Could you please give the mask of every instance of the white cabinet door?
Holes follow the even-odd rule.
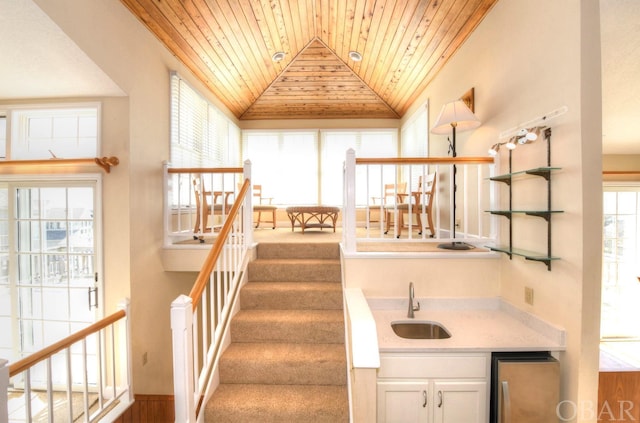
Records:
[[[377,386],[377,423],[424,423],[428,422],[431,399],[429,393],[429,382],[411,381],[404,382],[400,381],[378,381]]]
[[[467,381],[451,380],[443,381],[435,381],[433,385],[433,400],[432,405],[434,412],[434,423],[483,423],[487,421],[487,383],[484,381]]]

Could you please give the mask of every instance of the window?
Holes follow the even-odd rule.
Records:
[[[176,73],[171,73],[171,139],[170,160],[173,167],[208,167],[239,166],[240,129],[225,116],[221,111],[211,104]]]
[[[10,110],[11,130],[9,146],[7,150],[7,142],[0,139],[0,145],[4,144],[4,149],[0,151],[0,155],[12,160],[46,159],[53,158],[89,158],[99,156],[99,105],[95,104],[73,105],[39,107],[17,108]],[[4,129],[0,123],[0,132]],[[6,133],[6,123],[3,133]]]
[[[397,129],[384,129],[380,130],[264,131],[243,131],[243,159],[252,161],[252,179],[263,186],[263,195],[274,198],[274,203],[282,205],[306,205],[310,204],[341,205],[343,200],[343,166],[348,148],[353,148],[359,157],[395,157],[397,153]],[[384,176],[393,182],[394,175],[390,172]],[[364,192],[359,194],[363,200],[367,197]]]
[[[286,205],[296,204],[303,205],[318,204],[318,149],[317,132],[303,131],[243,131],[243,154],[245,159],[250,159],[252,166],[252,179],[254,183],[263,185],[263,196],[274,198],[274,203]]]
[[[640,327],[637,323],[637,311],[640,300],[640,264],[638,260],[640,253],[640,185],[605,185],[603,195],[603,240],[602,295],[601,334],[602,340],[621,339],[640,339]]]
[[[428,106],[424,105],[409,119],[402,129],[401,157],[428,157]],[[409,191],[413,191],[417,189],[420,176],[424,173],[429,173],[420,166],[403,166],[404,173],[403,178],[407,181],[411,181]]]
[[[373,130],[369,131],[322,131],[322,200],[324,204],[342,204],[343,187],[342,186],[343,166],[347,149],[353,149],[357,157],[380,158],[397,156],[397,130]],[[371,166],[369,170],[368,180],[370,181],[369,196],[380,196],[381,178],[387,183],[391,183],[395,180],[393,172],[384,172],[380,166]],[[363,186],[366,176],[366,168],[358,167],[357,186]],[[361,190],[356,193],[356,204],[366,204],[367,191]]]

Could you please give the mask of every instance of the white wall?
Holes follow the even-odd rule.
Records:
[[[193,77],[135,17],[120,2],[111,0],[95,0],[83,2],[73,0],[35,1],[129,97],[124,98],[104,99],[103,120],[103,155],[118,155],[121,164],[104,178],[105,193],[104,197],[106,273],[105,285],[108,311],[113,311],[116,300],[130,294],[132,319],[134,387],[136,394],[173,394],[169,305],[181,293],[188,294],[195,277],[193,273],[172,273],[163,271],[161,259],[163,221],[162,216],[162,162],[169,159],[170,96],[169,71],[177,70],[195,86],[205,91]],[[143,366],[142,355],[147,352],[148,362]],[[218,106],[220,101],[211,99]]]
[[[458,155],[482,155],[497,139],[501,132],[563,106],[568,106],[568,113],[548,123],[553,129],[551,148],[552,165],[563,169],[552,178],[552,208],[564,210],[562,215],[553,218],[552,253],[562,259],[553,263],[551,272],[542,264],[504,256],[499,270],[500,296],[517,306],[565,328],[568,334],[568,350],[562,357],[562,397],[575,402],[587,401],[596,408],[597,392],[600,292],[601,220],[601,118],[599,16],[598,0],[542,0],[534,2],[526,0],[504,0],[497,3],[469,40],[430,85],[422,100],[429,98],[432,124],[442,104],[458,97],[471,87],[475,87],[476,113],[484,125],[474,132],[461,134],[458,140]],[[514,242],[527,249],[546,251],[545,225],[533,218],[514,219]],[[546,145],[542,140],[533,144],[520,147],[513,152],[513,170],[521,170],[545,164]],[[514,182],[514,205],[535,208],[539,198],[544,206],[544,192],[539,181]],[[432,135],[430,142],[432,155],[442,154],[445,142]],[[534,306],[524,303],[524,286],[533,287],[535,294]],[[501,149],[502,172],[506,172],[507,153]],[[596,421],[586,413],[579,421]]]

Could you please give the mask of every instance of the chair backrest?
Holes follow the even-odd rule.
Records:
[[[258,184],[254,184],[252,193],[254,198],[258,200],[258,202],[259,205],[262,200],[262,186]]]
[[[206,205],[206,199],[203,195],[203,190],[204,182],[201,175],[194,175],[192,181],[194,188],[194,193],[195,197],[196,207],[199,210],[201,206],[201,202],[203,199]]]
[[[383,200],[383,204],[388,205],[388,204],[401,203],[403,200],[403,196],[406,192],[407,182],[402,182],[397,184],[384,184]]]
[[[425,180],[424,193],[425,199],[426,197],[425,204],[429,211],[433,203],[433,199],[435,195],[436,179],[436,172],[426,175]],[[414,193],[418,195],[417,199],[421,197],[423,192],[422,181],[422,177],[421,175],[419,182],[418,190]]]

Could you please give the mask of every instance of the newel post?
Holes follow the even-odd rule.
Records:
[[[251,179],[252,167],[250,159],[244,162],[243,175],[245,180],[250,180],[250,187],[248,195],[245,198],[245,206],[243,210],[244,231],[245,247],[251,246],[253,243],[253,205],[252,207],[253,199],[253,182]]]
[[[343,242],[346,253],[353,253],[356,249],[355,243],[356,237],[356,227],[355,182],[355,149],[347,149],[344,171],[344,182],[343,217],[342,221],[343,229]]]
[[[171,303],[171,321],[173,356],[174,388],[175,412],[175,422],[195,423],[194,380],[193,361],[193,328],[192,324],[193,318],[192,300],[189,296],[181,295]]]
[[[8,398],[9,376],[9,372],[8,361],[4,359],[0,359],[0,421],[8,421]]]
[[[126,314],[123,331],[121,331],[120,345],[125,345],[126,349],[121,353],[126,356],[121,358],[121,363],[125,363],[125,365],[120,367],[122,380],[126,380],[126,387],[128,391],[129,402],[133,402],[134,396],[132,369],[132,355],[131,332],[130,305],[130,300],[126,297],[118,303],[118,309],[124,310]]]

